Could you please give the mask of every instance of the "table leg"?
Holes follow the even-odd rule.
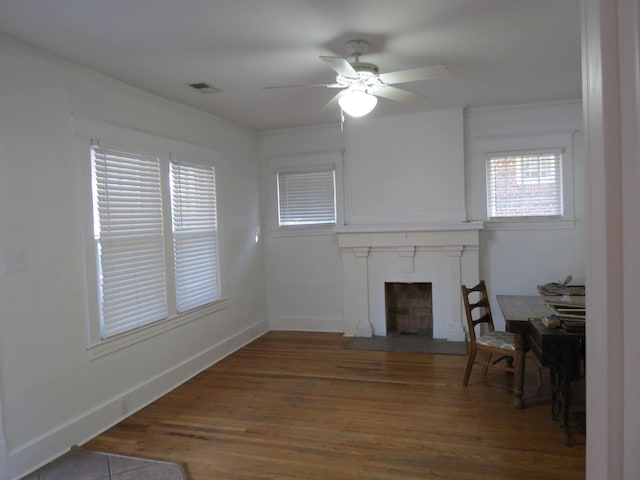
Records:
[[[566,434],[566,445],[571,446],[574,444],[569,423],[569,418],[571,401],[572,387],[570,380],[571,376],[567,374],[568,370],[566,365],[555,365],[551,367],[552,389],[552,416],[554,420],[559,420],[560,424],[564,429]]]
[[[516,356],[515,361],[514,384],[514,407],[520,409],[524,408],[523,388],[524,382],[525,354],[526,356],[525,335],[523,332],[515,333],[515,340]]]
[[[579,377],[579,367],[574,363],[578,362],[579,354],[579,344],[576,342],[570,342],[572,343],[564,348],[563,357],[563,363],[560,369],[562,377],[560,386],[562,401],[562,405],[560,421],[566,432],[567,440],[567,446],[573,446],[574,443],[569,422],[569,418],[572,396],[572,382]]]

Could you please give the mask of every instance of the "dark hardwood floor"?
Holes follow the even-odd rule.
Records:
[[[528,364],[525,390],[527,406],[523,411],[512,408],[511,375],[496,371],[483,377],[480,367],[473,370],[468,387],[461,386],[466,356],[350,350],[345,348],[350,339],[339,334],[271,332],[217,364],[83,446],[103,452],[155,458],[185,463],[193,480],[266,479],[477,479],[557,479],[568,480],[585,478],[585,436],[575,435],[576,446],[565,446],[565,433],[551,417],[549,382],[547,377],[541,389],[536,388],[535,363]]]

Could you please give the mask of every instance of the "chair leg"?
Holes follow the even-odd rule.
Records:
[[[491,364],[492,356],[491,352],[490,354],[489,352],[486,362],[487,362],[485,366],[483,368],[483,375],[486,376],[488,372],[489,364]]]
[[[537,385],[539,389],[542,385],[542,367],[540,366],[538,366],[537,375]]]
[[[463,386],[467,386],[470,375],[475,359],[477,351],[474,346],[469,345],[469,350],[467,363],[463,380]]]

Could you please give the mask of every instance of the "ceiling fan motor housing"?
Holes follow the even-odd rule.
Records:
[[[379,72],[378,66],[374,64],[360,61],[359,57],[368,51],[368,41],[360,39],[356,39],[346,42],[345,49],[348,55],[354,57],[354,60],[350,64],[356,72],[358,72],[360,78],[362,79],[372,75],[378,74]]]

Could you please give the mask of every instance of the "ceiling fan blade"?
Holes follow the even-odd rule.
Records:
[[[416,102],[424,99],[426,96],[421,95],[401,89],[396,87],[390,86],[385,86],[375,90],[374,95],[396,101],[409,103],[412,102]]]
[[[346,58],[340,57],[320,56],[320,59],[327,63],[335,72],[344,77],[351,78],[358,78],[358,75],[356,71],[348,61]]]
[[[325,84],[301,84],[289,85],[271,86],[263,87],[263,89],[270,89],[293,88],[299,88],[314,87],[337,88],[344,88],[344,85],[339,84],[335,83],[331,84]]]
[[[442,65],[433,65],[431,66],[380,74],[379,77],[384,83],[389,84],[405,83],[442,77],[449,75],[447,68]]]
[[[336,94],[332,99],[327,102],[321,110],[321,111],[325,111],[330,109],[334,109],[337,105],[338,107],[338,102],[339,98],[342,93],[342,91]]]

